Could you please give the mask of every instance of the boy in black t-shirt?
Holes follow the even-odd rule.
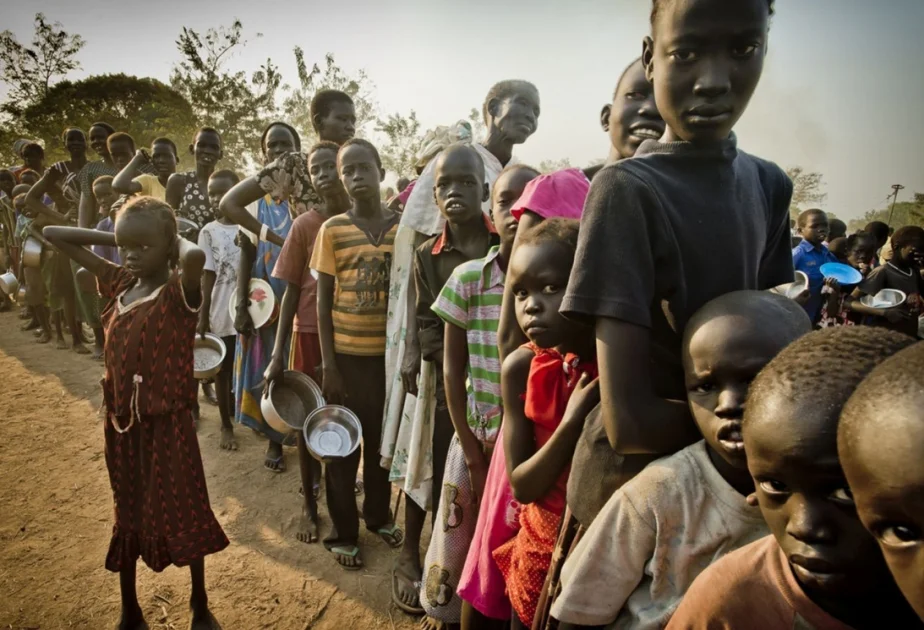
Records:
[[[766,289],[793,280],[788,208],[793,184],[776,165],[739,151],[733,129],[758,84],[766,51],[772,1],[753,0],[731,3],[715,0],[692,0],[683,3],[654,1],[651,36],[645,38],[643,60],[667,128],[661,141],[647,140],[632,159],[607,166],[594,179],[583,213],[580,241],[562,313],[595,322],[602,400],[576,451],[569,504],[585,526],[612,491],[653,458],[675,452],[699,439],[687,408],[680,355],[682,334],[688,318],[707,302],[730,291]],[[606,465],[604,479],[583,477],[582,473],[599,476],[602,463],[585,452],[595,440]],[[601,445],[603,428],[609,443]]]

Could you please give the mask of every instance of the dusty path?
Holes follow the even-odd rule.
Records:
[[[67,628],[106,629],[113,628],[119,609],[118,577],[103,568],[111,527],[111,496],[103,455],[103,431],[96,413],[100,400],[101,365],[85,357],[35,344],[31,333],[21,333],[15,313],[0,314],[0,534],[0,629],[27,630]],[[213,611],[225,630],[278,629],[409,629],[416,623],[390,603],[390,567],[396,552],[363,530],[361,538],[367,568],[354,574],[340,570],[321,546],[301,544],[294,539],[298,504],[297,457],[287,451],[288,472],[280,475],[263,470],[261,463],[265,442],[246,429],[236,431],[242,450],[234,453],[220,451],[217,410],[205,404],[199,436],[213,509],[231,541],[229,549],[206,560],[206,575]],[[152,630],[187,628],[188,570],[171,568],[158,575],[141,566],[138,581],[139,598]],[[321,532],[327,532],[326,513]]]

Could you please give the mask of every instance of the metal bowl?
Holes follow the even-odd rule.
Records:
[[[19,289],[16,295],[16,300],[18,304],[22,305],[26,305],[27,293],[27,289],[23,284]]]
[[[188,219],[180,217],[176,217],[177,229],[177,233],[181,236],[188,239],[190,235],[196,234],[199,230],[199,226],[194,222]]]
[[[208,332],[204,337],[196,335],[193,351],[194,357],[194,378],[201,380],[211,378],[219,372],[226,357],[227,350],[222,338]]]
[[[22,246],[22,259],[23,265],[34,268],[41,267],[42,243],[34,237],[30,236],[25,239]]]
[[[265,390],[260,400],[260,407],[264,419],[271,428],[284,435],[303,429],[306,417],[320,407],[324,406],[325,402],[320,388],[315,381],[303,373],[287,369],[280,380],[272,383]]]
[[[867,295],[860,298],[860,302],[865,306],[872,308],[885,310],[894,308],[900,306],[906,301],[907,297],[905,293],[899,290],[893,289],[883,289],[874,296]]]
[[[773,291],[790,299],[794,299],[799,296],[802,292],[808,288],[808,276],[803,272],[799,271],[795,271],[795,281],[777,286]]]
[[[323,462],[346,457],[353,453],[359,446],[362,440],[362,428],[358,417],[350,410],[345,407],[337,405],[329,405],[317,409],[310,414],[304,422],[303,433],[308,452],[316,459]]]
[[[0,276],[0,289],[6,294],[11,297],[15,297],[19,290],[19,284],[18,280],[13,272],[9,271]]]

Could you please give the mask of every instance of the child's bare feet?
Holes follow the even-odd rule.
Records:
[[[296,539],[301,542],[308,544],[314,543],[319,540],[319,523],[317,517],[310,514],[307,510],[303,508],[296,535]]]
[[[425,616],[421,621],[419,626],[420,630],[444,630],[447,626],[441,621],[428,616]]]
[[[104,350],[102,346],[98,345],[94,345],[92,353],[91,358],[95,360],[101,360],[103,357]]]
[[[143,613],[140,607],[133,609],[122,609],[121,618],[115,630],[148,630],[148,626],[143,616]]]
[[[52,338],[51,334],[49,332],[42,330],[36,341],[40,344],[46,344],[50,342]]]
[[[207,604],[198,605],[191,602],[191,618],[189,626],[189,630],[220,630],[221,627],[209,611]]]
[[[33,317],[33,318],[26,321],[26,323],[21,326],[20,330],[25,331],[33,330],[39,327],[39,323],[37,319]]]
[[[66,341],[62,338],[59,337],[56,342],[56,349],[63,350],[64,350],[68,349],[68,345]]]
[[[73,351],[77,354],[82,355],[87,355],[92,352],[81,342],[75,341],[72,347]]]
[[[237,451],[239,447],[235,437],[233,427],[222,427],[220,435],[220,448],[224,450]]]

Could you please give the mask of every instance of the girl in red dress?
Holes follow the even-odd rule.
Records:
[[[96,276],[100,293],[106,305],[101,316],[105,330],[105,454],[115,505],[115,522],[105,568],[119,573],[123,608],[119,630],[147,628],[136,594],[135,571],[139,556],[156,573],[171,565],[190,567],[192,581],[191,628],[198,630],[212,627],[204,580],[204,556],[224,549],[229,543],[210,506],[192,411],[198,387],[193,374],[193,347],[200,297],[200,280],[205,254],[191,242],[178,238],[174,213],[166,204],[150,197],[139,197],[119,211],[113,234],[93,230],[52,226],[44,234],[60,250]],[[118,266],[90,252],[86,245],[118,246],[123,266]]]
[[[512,286],[517,321],[529,341],[509,355],[503,363],[501,379],[504,403],[504,446],[507,457],[507,470],[514,496],[521,505],[520,530],[514,538],[493,552],[493,557],[506,581],[507,591],[513,610],[511,627],[515,629],[532,625],[557,538],[559,524],[565,508],[566,485],[571,459],[587,415],[599,401],[593,329],[562,317],[559,309],[568,281],[577,243],[578,221],[554,217],[522,235],[510,261],[507,280]]]

